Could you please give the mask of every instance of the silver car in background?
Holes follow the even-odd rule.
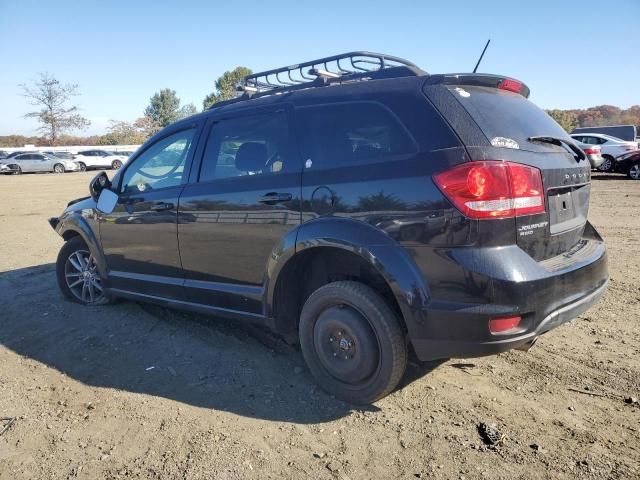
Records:
[[[598,145],[594,145],[586,144],[576,140],[575,142],[579,147],[585,154],[587,158],[591,165],[591,169],[598,169],[602,165],[604,161],[604,157],[602,155],[601,147]]]
[[[0,173],[9,174],[17,174],[35,172],[49,172],[60,173],[78,171],[79,167],[76,162],[43,153],[30,152],[20,154],[6,159],[0,160]]]

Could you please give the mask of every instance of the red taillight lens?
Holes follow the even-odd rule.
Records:
[[[479,219],[512,217],[518,215],[525,215],[545,212],[544,195],[541,172],[536,168],[524,165],[499,161],[474,161],[457,166],[435,175],[434,180],[436,184],[446,196],[462,213],[469,217]]]
[[[521,320],[521,316],[512,316],[514,317],[498,318],[489,320],[489,328],[492,333],[503,333],[510,330],[514,329],[519,326]]]
[[[516,93],[520,93],[522,89],[522,83],[516,80],[510,79],[503,79],[498,86],[499,90],[500,89],[511,91]]]
[[[587,148],[583,150],[585,154],[590,155],[595,155],[600,154],[601,150],[599,149],[589,148]]]

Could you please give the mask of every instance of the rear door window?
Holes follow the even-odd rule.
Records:
[[[224,178],[235,177],[274,174],[295,169],[297,164],[290,146],[288,122],[284,111],[251,115],[223,120],[213,124],[207,142],[199,178],[201,182]]]
[[[496,147],[503,138],[515,141],[522,150],[543,152],[559,148],[551,144],[527,141],[530,136],[549,136],[562,138],[572,141],[566,131],[547,114],[533,103],[521,95],[511,92],[494,88],[469,86],[457,87],[453,86],[448,89],[456,100],[460,102],[483,132],[489,141]]]
[[[350,102],[345,103],[306,107],[299,107],[296,111],[297,121],[301,129],[304,160],[310,159],[314,168],[321,169],[331,168],[389,160],[415,153],[417,149],[415,141],[393,113],[382,105],[372,102]]]

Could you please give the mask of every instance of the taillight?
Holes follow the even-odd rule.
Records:
[[[600,154],[601,150],[599,149],[589,148],[587,148],[583,150],[585,154],[590,155],[595,155]]]
[[[503,80],[499,83],[498,88],[501,89],[514,92],[516,93],[520,93],[522,89],[522,83],[516,80],[507,78]]]
[[[462,164],[437,174],[433,177],[436,184],[450,201],[466,216],[477,219],[500,218],[541,213],[545,212],[544,193],[541,173],[539,169],[525,165],[500,161],[474,161]]]

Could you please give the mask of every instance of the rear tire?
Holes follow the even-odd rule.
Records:
[[[303,307],[300,320],[299,333],[302,352],[309,369],[324,390],[347,402],[355,404],[369,404],[391,393],[400,381],[405,371],[407,362],[407,347],[404,333],[396,315],[381,296],[371,288],[361,283],[352,281],[340,281],[325,285],[317,290],[308,298]]]
[[[119,160],[114,160],[112,163],[112,169],[116,170],[120,168],[121,168],[122,164],[123,163]]]
[[[635,180],[640,180],[640,162],[635,162],[627,171],[627,175],[630,179]]]
[[[602,163],[598,168],[599,171],[604,172],[610,172],[613,170],[614,162],[613,158],[607,155],[603,155],[603,159],[604,159]]]
[[[59,164],[55,164],[53,168],[54,173],[64,173],[65,171],[65,169],[63,165],[58,163]]]
[[[87,170],[86,164],[82,162],[78,162],[79,168],[79,170],[83,172]]]
[[[95,263],[87,245],[80,236],[75,236],[65,243],[59,252],[56,264],[56,272],[58,284],[61,291],[68,300],[84,305],[98,306],[110,303],[110,298],[103,293],[102,280],[98,275]]]

